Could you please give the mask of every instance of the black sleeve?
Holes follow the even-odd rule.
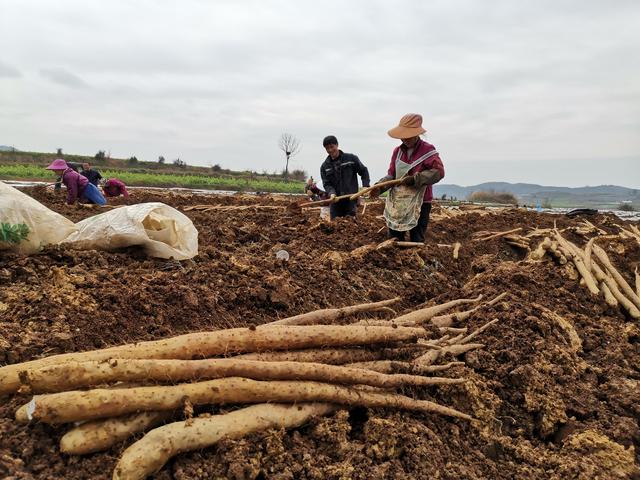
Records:
[[[103,178],[99,171],[96,171],[96,176],[98,180],[101,180]]]
[[[322,180],[324,189],[328,195],[336,195],[336,190],[330,177],[327,173],[325,169],[325,164],[323,163],[320,170]]]
[[[368,170],[366,166],[362,163],[358,157],[354,155],[357,168],[357,172],[360,176],[362,180],[362,184],[365,188],[370,186],[370,178]]]

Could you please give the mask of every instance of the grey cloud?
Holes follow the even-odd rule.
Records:
[[[88,87],[88,84],[78,76],[62,68],[42,68],[40,71],[41,75],[55,83],[69,87],[80,88],[84,88]]]
[[[18,78],[22,76],[21,72],[17,69],[9,65],[0,62],[0,77],[13,78]]]
[[[28,18],[34,35],[24,36],[12,24],[0,31],[0,42],[13,45],[2,60],[27,72],[45,65],[40,78],[19,77],[0,90],[0,130],[18,144],[36,145],[64,142],[66,150],[108,148],[116,155],[153,159],[158,155],[179,156],[190,163],[272,171],[283,167],[275,142],[281,131],[291,131],[302,139],[305,148],[294,162],[315,175],[324,154],[320,141],[328,133],[336,133],[345,149],[358,153],[376,177],[384,174],[394,142],[385,135],[404,112],[422,112],[429,137],[443,153],[449,182],[481,174],[507,180],[525,171],[533,183],[542,170],[528,167],[547,160],[560,167],[562,158],[636,155],[640,150],[637,128],[640,122],[640,59],[638,55],[640,6],[636,0],[619,0],[614,8],[600,0],[564,0],[494,1],[456,0],[435,2],[354,0],[244,2],[241,9],[236,1],[187,1],[178,8],[169,2],[136,3],[117,0],[98,5],[80,1],[48,2],[32,0],[29,8],[16,1],[7,6],[7,15],[18,20]],[[603,182],[639,181],[640,170],[633,176],[626,169],[608,168]],[[556,184],[572,181],[571,172],[556,167]],[[65,118],[65,123],[47,121],[55,115]],[[470,160],[475,168],[460,172]]]

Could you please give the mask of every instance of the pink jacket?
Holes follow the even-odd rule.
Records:
[[[82,199],[86,187],[89,182],[87,178],[70,168],[67,168],[62,175],[62,182],[67,188],[67,204],[74,204],[78,199]]]
[[[399,150],[403,151],[399,161],[409,164],[425,154],[435,150],[434,146],[420,139],[419,139],[412,153],[411,158],[407,158],[407,149],[403,144],[395,148],[392,154],[390,166],[388,170],[388,177],[395,180],[395,162]],[[436,169],[440,175],[440,179],[444,177],[444,166],[437,152],[409,171],[407,175],[413,175],[422,171]],[[423,202],[430,202],[433,200],[432,185],[427,185]]]
[[[129,196],[128,192],[124,183],[116,178],[109,179],[104,185],[103,188],[106,197],[116,197],[122,194],[125,198]]]

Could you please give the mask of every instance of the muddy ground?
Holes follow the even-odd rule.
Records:
[[[58,353],[85,350],[203,330],[258,324],[312,310],[403,296],[399,311],[430,301],[440,303],[450,299],[507,292],[504,301],[474,314],[464,325],[475,329],[495,317],[500,321],[480,337],[486,348],[466,354],[466,366],[448,373],[472,379],[465,386],[406,390],[408,395],[435,400],[476,416],[473,423],[432,415],[371,409],[344,410],[289,432],[270,431],[174,458],[153,479],[387,479],[640,478],[638,447],[640,443],[640,328],[621,309],[609,307],[591,294],[554,261],[528,262],[525,253],[499,239],[472,243],[472,233],[483,230],[503,231],[507,229],[578,225],[579,220],[512,209],[489,215],[476,211],[446,219],[435,206],[426,246],[422,249],[373,251],[359,257],[348,254],[360,246],[384,241],[381,205],[369,205],[364,217],[322,224],[317,210],[186,211],[199,231],[200,253],[194,260],[179,262],[147,258],[135,247],[115,254],[50,247],[30,258],[0,252],[0,364],[13,363]],[[106,452],[80,457],[61,455],[57,443],[68,427],[16,424],[12,414],[30,397],[16,396],[0,400],[0,477],[20,479],[108,479],[125,444]],[[287,205],[292,199],[278,196],[210,196],[134,191],[132,202],[161,201],[180,209],[190,205]],[[606,251],[633,285],[633,269],[640,263],[640,247],[632,240],[611,240]],[[64,205],[62,197],[38,186],[24,191],[75,222],[97,211]],[[607,232],[618,233],[615,217],[599,215],[588,219]],[[554,315],[560,315],[575,328],[582,345],[576,346]],[[453,260],[450,248],[436,245],[462,242],[459,260]],[[274,257],[280,248],[288,251],[291,259],[285,265]],[[568,232],[567,236],[582,246],[588,237]]]

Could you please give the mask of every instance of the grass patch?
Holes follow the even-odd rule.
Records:
[[[226,178],[207,175],[179,174],[170,174],[108,169],[99,169],[104,178],[118,178],[128,185],[137,186],[172,187],[178,187],[200,189],[210,189],[240,191],[257,191],[279,193],[304,193],[304,182],[296,181],[279,181],[254,178]],[[40,166],[35,165],[13,164],[11,165],[0,165],[0,179],[9,180],[35,180],[54,181],[54,175]]]

